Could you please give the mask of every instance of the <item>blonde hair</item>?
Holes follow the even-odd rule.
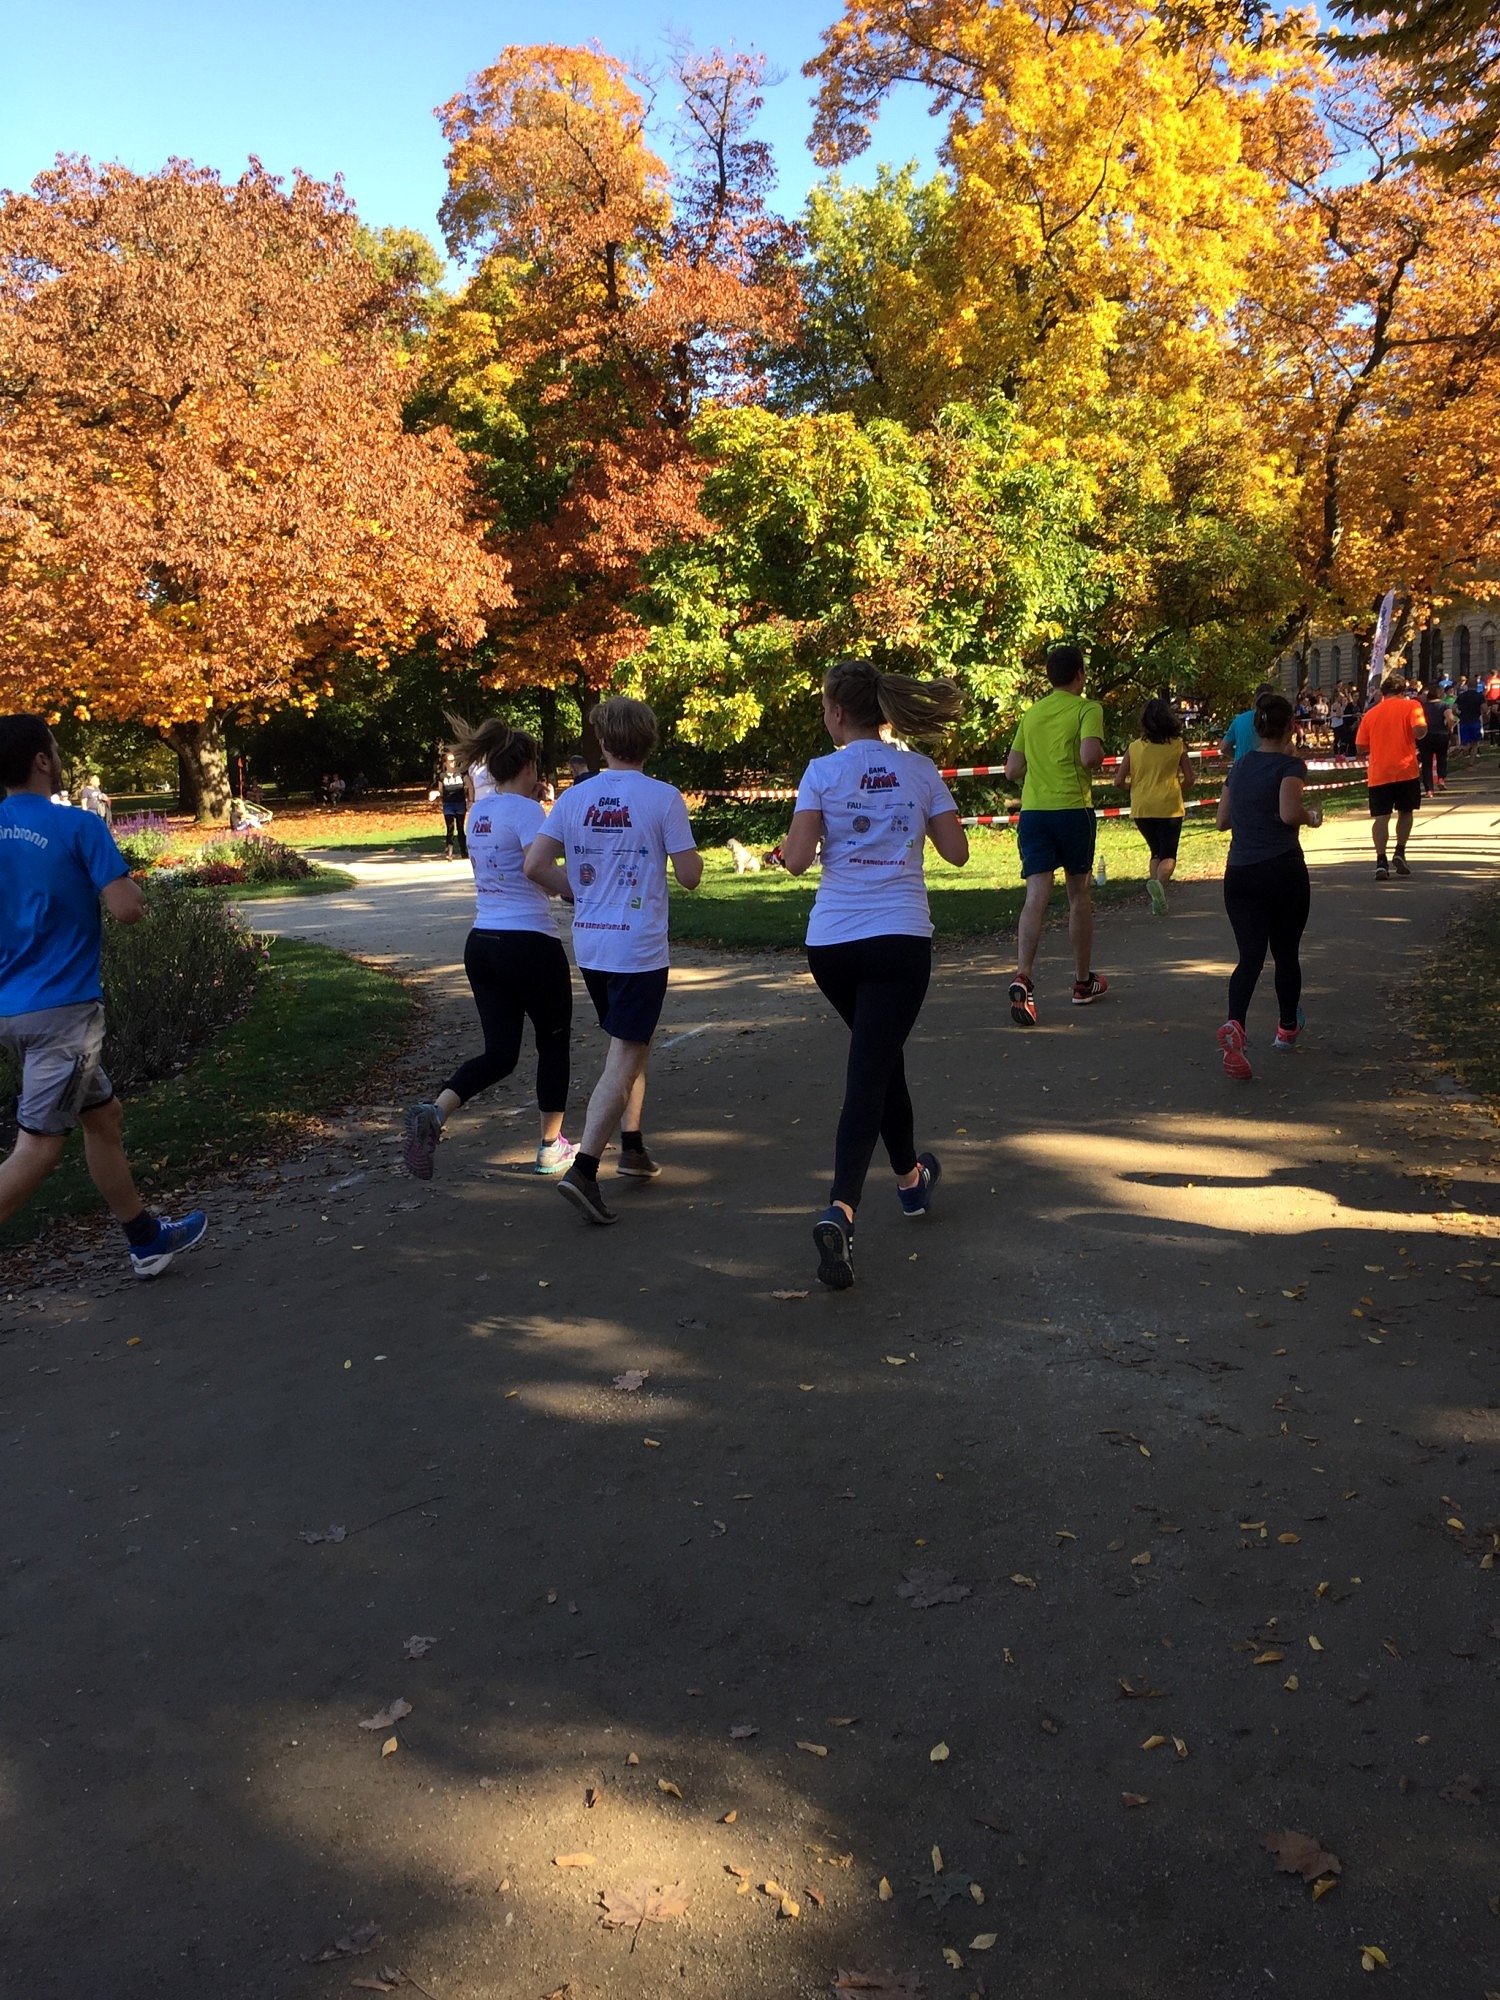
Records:
[[[625,695],[616,695],[599,704],[593,714],[592,725],[601,747],[625,763],[643,763],[658,741],[658,726],[653,710],[645,703]]]
[[[869,660],[846,658],[833,662],[824,678],[825,697],[842,709],[861,727],[878,727],[884,720],[900,738],[929,738],[941,735],[962,713],[966,698],[956,683],[945,680],[920,680],[901,674],[881,671]]]

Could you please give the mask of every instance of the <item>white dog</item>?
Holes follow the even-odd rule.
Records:
[[[762,858],[736,839],[731,838],[728,843],[736,874],[757,873],[762,870]]]

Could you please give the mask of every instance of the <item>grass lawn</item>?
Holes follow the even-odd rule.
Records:
[[[237,904],[269,899],[315,896],[354,886],[357,878],[345,870],[314,863],[314,874],[296,881],[233,885],[227,891],[216,891],[212,893],[227,893],[230,900]]]
[[[180,1075],[145,1087],[126,1102],[126,1146],[146,1200],[271,1148],[281,1150],[312,1122],[350,1100],[366,1077],[401,1048],[414,1004],[399,980],[320,945],[279,939],[270,945],[271,964],[247,1013]],[[31,1241],[52,1223],[78,1212],[102,1213],[102,1205],[85,1170],[81,1138],[72,1137],[59,1167],[23,1211],[0,1230],[0,1251]]]
[[[1448,1063],[1465,1086],[1500,1102],[1500,1038],[1496,1034],[1496,992],[1500,985],[1500,890],[1490,890],[1478,897],[1454,923],[1433,961],[1429,977],[1408,987],[1420,1031],[1429,1039],[1433,1055]]]
[[[778,870],[737,877],[726,847],[706,850],[702,886],[692,894],[672,888],[671,935],[678,942],[747,949],[799,947],[816,886],[816,875],[795,879]],[[929,852],[927,871],[929,899],[937,939],[962,939],[1015,928],[1023,898],[1014,830],[975,828],[970,830],[971,859],[962,871],[952,870]],[[1100,903],[1143,895],[1149,856],[1145,841],[1128,820],[1099,821],[1097,853],[1104,858],[1108,880],[1095,894]],[[1228,837],[1215,831],[1211,811],[1186,816],[1177,869],[1178,880],[1217,878],[1222,872]],[[1363,779],[1354,792],[1318,795],[1327,818],[1364,804]],[[1066,899],[1059,879],[1053,902],[1060,908]]]

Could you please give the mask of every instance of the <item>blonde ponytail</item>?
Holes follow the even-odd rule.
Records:
[[[846,658],[832,663],[825,676],[824,691],[829,700],[845,710],[860,727],[877,727],[884,720],[901,739],[922,739],[940,736],[962,713],[966,698],[956,683],[945,680],[919,680],[903,674],[883,672],[868,660]]]

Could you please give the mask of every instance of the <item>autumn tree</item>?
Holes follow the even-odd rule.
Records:
[[[687,440],[690,424],[707,400],[751,396],[754,352],[790,331],[795,307],[787,228],[765,208],[773,173],[768,149],[749,134],[761,98],[759,58],[679,53],[670,79],[677,96],[678,159],[671,166],[646,143],[647,99],[621,63],[594,48],[511,47],[440,112],[450,149],[442,220],[451,252],[475,264],[473,279],[436,330],[428,358],[429,407],[452,420],[483,459],[486,486],[501,512],[517,603],[505,627],[496,683],[575,689],[586,712],[620,661],[641,646],[645,632],[632,606],[646,558],[665,541],[701,532],[702,459]]]
[[[146,723],[178,752],[185,803],[208,819],[227,809],[223,724],[288,706],[315,707],[348,661],[378,661],[426,632],[461,646],[483,637],[486,617],[509,600],[502,562],[483,545],[464,456],[441,428],[410,435],[400,414],[411,366],[399,336],[409,325],[407,286],[375,270],[342,192],[298,176],[289,189],[254,164],[235,184],[179,160],[150,177],[64,158],[27,193],[0,197],[0,689],[5,702]]]
[[[1437,113],[1441,122],[1417,135],[1414,150],[1425,164],[1457,171],[1484,163],[1500,143],[1500,17],[1491,0],[1347,0],[1333,0],[1329,11],[1345,27],[1328,37],[1330,47],[1342,59],[1381,61],[1393,71],[1393,98],[1404,109]]]

